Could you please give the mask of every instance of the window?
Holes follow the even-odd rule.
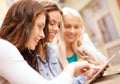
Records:
[[[101,10],[108,8],[107,4],[107,0],[95,0],[91,3],[92,4],[88,6],[91,6],[89,8],[93,11],[91,12],[95,13]]]
[[[114,40],[118,38],[118,35],[115,29],[115,28],[112,18],[110,14],[107,15],[98,21],[98,26],[99,24],[100,30],[101,32],[105,43],[107,43]]]

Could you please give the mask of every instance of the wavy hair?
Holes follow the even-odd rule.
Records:
[[[77,56],[78,60],[87,61],[90,63],[97,65],[97,62],[96,62],[92,59],[85,53],[80,50],[81,42],[80,40],[76,41],[72,44],[72,47],[74,51]],[[64,21],[64,16],[70,15],[73,16],[77,16],[80,20],[81,22],[80,23],[81,27],[83,30],[84,33],[85,28],[83,20],[81,16],[78,11],[75,10],[75,9],[67,7],[65,7],[62,9],[63,15],[63,19]],[[67,52],[66,51],[66,49],[65,42],[61,42],[60,44],[61,50],[65,50],[61,52],[64,52],[65,54],[64,55],[66,55]],[[65,61],[66,59],[67,61],[66,56],[65,57],[63,56],[59,58],[61,58],[62,66],[64,66],[62,67],[67,66],[65,65],[69,63]],[[64,41],[63,33],[62,32],[64,31],[64,27],[63,26],[60,32],[60,38],[58,38],[60,43],[61,40]],[[78,38],[80,38],[79,36]],[[62,62],[63,61],[65,62]]]
[[[26,42],[27,42],[33,28],[33,26],[37,17],[39,14],[43,14],[47,17],[46,11],[45,13],[43,6],[37,1],[33,0],[20,0],[18,1],[11,6],[8,11],[1,27],[0,32],[0,38],[4,39],[10,42],[18,48],[18,49],[21,53],[25,59],[29,64],[31,66],[36,70],[38,69],[36,60],[33,59],[36,59],[36,56],[32,56],[30,54],[27,50],[27,48],[25,46]],[[45,28],[44,27],[45,37],[46,35],[47,29]],[[34,53],[32,54],[34,55]]]
[[[47,1],[43,0],[44,1],[40,1],[40,3],[44,8],[48,15],[48,21],[46,25],[46,26],[48,29],[49,32],[48,24],[49,26],[50,17],[49,16],[49,12],[59,11],[62,17],[62,12],[60,8],[55,2],[51,1]],[[43,45],[38,45],[39,47],[39,51],[38,52],[40,53],[41,59],[44,59],[46,57],[45,54],[46,53],[48,52],[47,47],[47,45],[46,44],[50,41],[48,40],[50,39],[46,38],[41,41],[44,41],[45,39],[46,43],[45,41]],[[49,33],[47,33],[47,38],[49,35]]]

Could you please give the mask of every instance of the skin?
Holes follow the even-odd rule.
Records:
[[[60,27],[60,25],[62,21],[62,17],[59,11],[51,11],[53,12],[49,12],[48,14],[50,18],[50,22],[48,26],[49,28],[49,41],[52,42]]]
[[[46,18],[44,14],[40,14],[40,16],[39,14],[35,21],[35,23],[32,30],[28,40],[26,44],[25,45],[26,47],[32,50],[34,50],[36,45],[38,44],[39,40],[44,38],[45,37],[44,32],[43,30],[45,26],[45,22]]]
[[[67,56],[68,57],[69,57],[73,55],[75,53],[72,47],[72,45],[81,34],[81,30],[83,29],[80,23],[81,23],[81,21],[78,16],[74,16],[69,14],[70,15],[65,15],[63,20],[64,22],[63,35],[63,36],[65,40],[66,47],[67,53],[66,52]]]
[[[62,20],[62,16],[58,10],[56,10],[48,12],[48,14],[50,18],[49,21],[50,19],[48,26],[49,31],[48,34],[49,32],[48,39],[50,43],[51,43],[58,32],[60,27],[60,24]],[[46,61],[47,59],[46,60],[46,55],[44,51],[43,54],[44,52],[42,59],[42,60]]]
[[[81,24],[81,22],[78,16],[74,16],[68,15],[66,16],[64,16],[64,33],[63,31],[64,35],[63,33],[66,43],[68,44],[72,44],[71,43],[75,42],[76,38],[80,35],[81,32],[80,32],[82,28],[80,22]]]

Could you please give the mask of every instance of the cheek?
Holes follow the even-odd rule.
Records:
[[[26,42],[26,47],[32,50],[34,50],[35,42],[34,44],[33,38],[35,35],[35,33],[31,33],[30,38],[29,37],[27,44]]]
[[[79,30],[75,33],[78,35],[81,35],[81,31],[80,33]]]
[[[52,26],[50,24],[48,27],[49,32],[51,32],[52,28]]]
[[[75,31],[77,35],[80,35],[81,33],[80,29],[76,29]]]
[[[69,33],[66,31],[64,31],[62,32],[63,36],[65,36]]]
[[[25,47],[31,49],[31,45],[29,41],[25,44]]]
[[[70,30],[69,29],[66,29],[62,30],[64,35],[65,34],[66,34],[70,32]]]

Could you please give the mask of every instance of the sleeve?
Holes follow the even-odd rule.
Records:
[[[96,48],[86,33],[83,38],[82,44],[82,48],[84,52],[88,54],[90,57],[91,55],[91,59],[92,57],[96,62],[100,64],[104,64],[106,62],[107,58]]]
[[[0,76],[1,76],[7,80],[12,84],[71,84],[70,82],[72,81],[72,77],[69,75],[65,73],[61,73],[61,75],[60,75],[54,79],[50,81],[45,80],[42,76],[30,67],[23,58],[15,46],[14,46],[10,43],[5,41],[1,41],[0,39],[0,63],[1,61],[0,66]]]
[[[85,76],[76,76],[78,77],[74,77],[73,82],[73,84],[85,84],[86,79]]]
[[[43,77],[39,75],[36,71],[31,68],[23,58],[21,54],[19,52],[15,46],[8,42],[3,40],[2,42],[0,39],[0,63],[1,61],[0,66],[0,75],[7,80],[12,84],[41,84],[39,83],[43,84],[47,82]]]

